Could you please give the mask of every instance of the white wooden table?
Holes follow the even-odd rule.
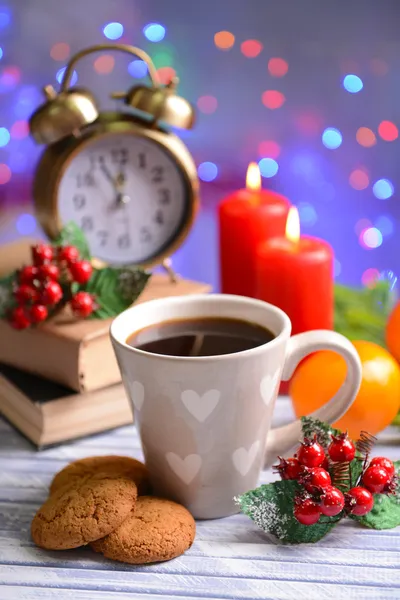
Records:
[[[49,552],[36,548],[30,540],[29,529],[32,516],[45,498],[52,475],[70,461],[86,456],[115,453],[129,454],[142,459],[139,439],[133,426],[71,444],[38,453],[0,417],[0,600],[49,599],[56,600],[124,600],[131,599],[156,600],[240,599],[303,600],[400,599],[400,529],[377,532],[365,529],[352,523],[342,523],[332,533],[315,545],[304,546],[281,546],[270,539],[243,515],[212,521],[198,522],[196,541],[188,553],[174,560],[156,565],[135,567],[109,561],[85,548],[71,551]],[[281,423],[290,419],[291,409],[287,399],[278,399],[276,422]],[[400,458],[400,441],[389,444],[387,439],[384,449],[378,446],[377,450],[392,458]],[[260,482],[272,481],[272,473],[264,472]]]

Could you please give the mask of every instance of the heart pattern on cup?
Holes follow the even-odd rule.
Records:
[[[279,368],[273,375],[269,374],[263,377],[260,384],[260,391],[264,404],[268,405],[272,398],[275,392],[278,383],[280,378],[280,373]]]
[[[165,456],[168,463],[173,472],[185,483],[188,485],[192,482],[198,473],[202,464],[202,458],[197,454],[192,454],[188,455],[184,458],[182,458],[178,455],[172,452],[168,452]]]
[[[138,381],[134,381],[130,384],[130,388],[132,400],[135,408],[140,411],[143,405],[144,401],[145,392],[144,387],[142,383]]]
[[[246,448],[242,447],[235,450],[232,455],[232,460],[236,470],[243,476],[247,475],[247,474],[252,466],[259,450],[260,443],[259,439],[252,444],[247,451]]]
[[[187,409],[198,421],[202,423],[209,417],[216,407],[219,402],[221,394],[219,390],[214,389],[210,389],[202,395],[193,390],[186,390],[181,393],[181,400]]]

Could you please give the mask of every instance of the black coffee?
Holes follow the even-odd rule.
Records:
[[[275,337],[273,333],[264,327],[246,321],[227,318],[217,318],[210,318],[187,319],[166,321],[146,328],[129,336],[127,342],[130,346],[152,353],[173,356],[214,356],[235,353],[254,348],[271,341]]]

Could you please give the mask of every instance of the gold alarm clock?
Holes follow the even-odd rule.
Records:
[[[72,57],[66,68],[58,95],[51,85],[43,89],[47,100],[30,118],[30,131],[36,142],[47,145],[37,167],[34,182],[34,197],[36,213],[43,228],[50,238],[56,237],[63,225],[70,221],[76,222],[85,233],[93,257],[102,263],[113,264],[132,264],[148,267],[161,263],[179,247],[190,231],[198,204],[198,184],[197,171],[191,155],[182,141],[169,131],[167,127],[192,128],[194,120],[194,111],[189,102],[176,94],[177,79],[164,86],[159,83],[156,70],[149,56],[138,48],[121,44],[91,46]],[[139,85],[132,87],[127,93],[115,92],[110,96],[125,105],[125,110],[113,112],[100,112],[95,99],[89,90],[69,86],[76,62],[89,54],[106,50],[115,50],[135,55],[147,64],[151,86]]]

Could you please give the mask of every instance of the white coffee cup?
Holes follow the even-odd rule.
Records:
[[[133,405],[136,423],[139,429],[145,457],[155,492],[184,504],[196,518],[206,519],[226,516],[239,511],[233,497],[257,486],[260,471],[264,466],[292,449],[301,437],[301,422],[297,421],[271,431],[271,419],[280,382],[289,380],[301,360],[310,353],[323,349],[337,352],[346,360],[347,376],[342,386],[332,399],[312,415],[331,424],[340,418],[353,402],[361,383],[361,364],[353,345],[343,336],[335,332],[322,330],[307,332],[290,337],[291,325],[289,317],[281,310],[267,303],[246,297],[221,294],[206,294],[159,299],[133,306],[116,317],[111,326],[111,338],[127,393]],[[179,357],[149,353],[128,345],[127,338],[143,328],[170,320],[219,317],[247,320],[269,329],[276,337],[266,344],[237,353],[208,357]]]

